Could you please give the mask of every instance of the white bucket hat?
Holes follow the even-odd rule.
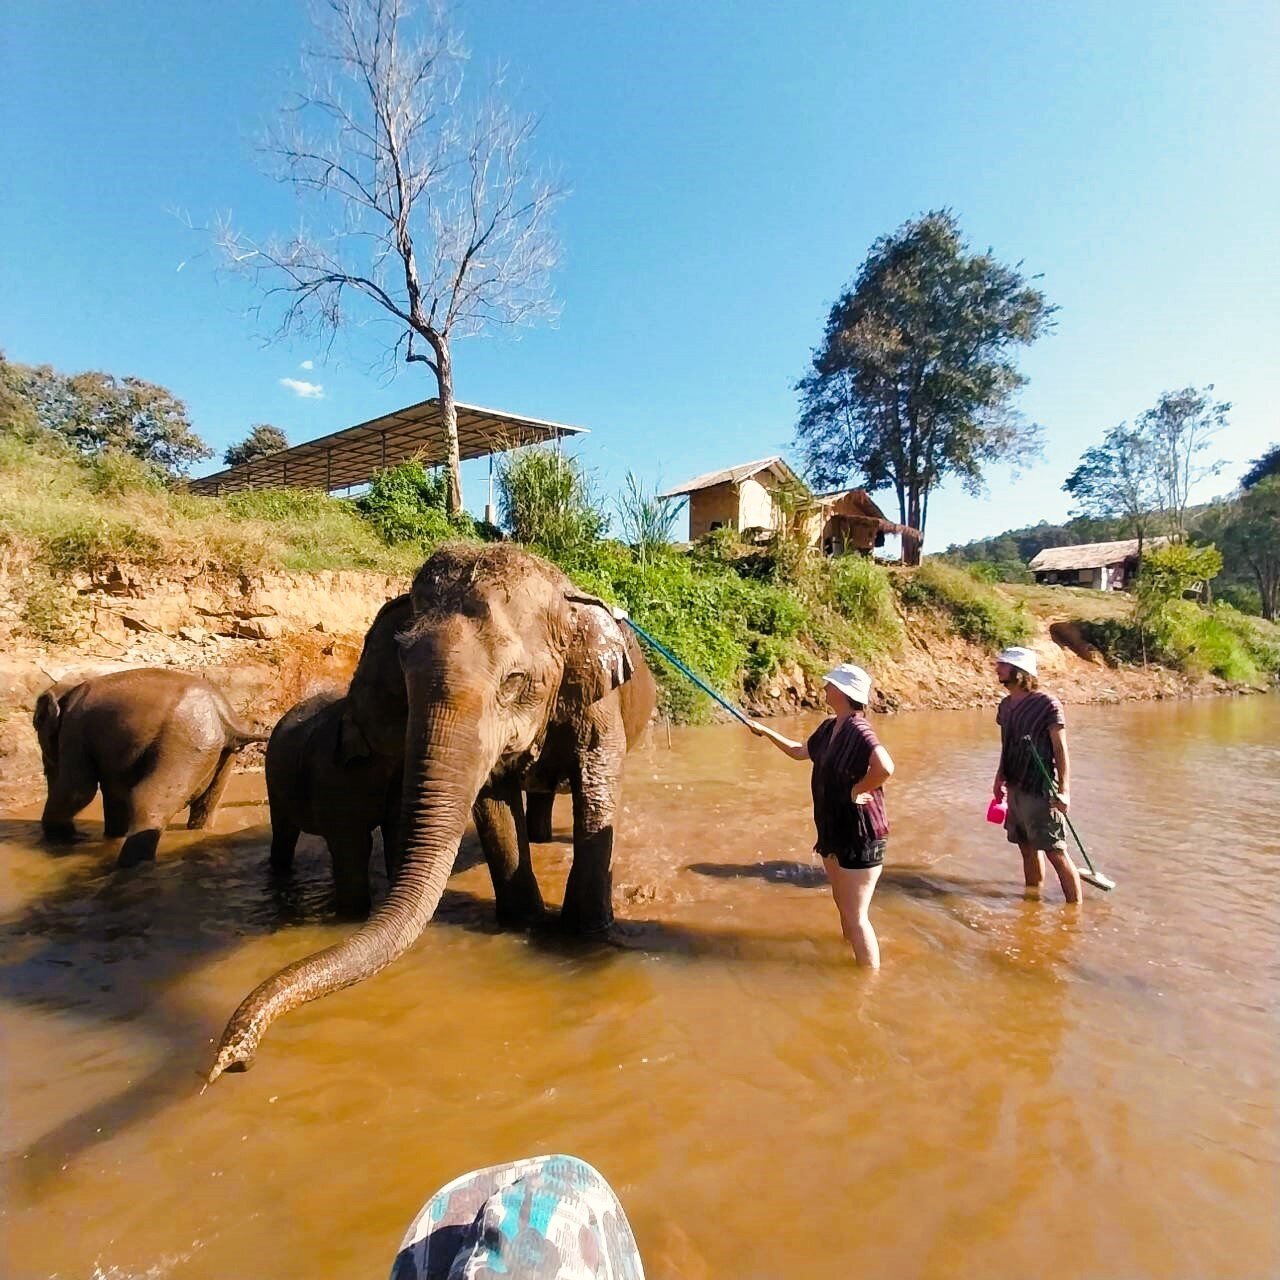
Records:
[[[830,684],[855,702],[865,705],[869,704],[872,681],[868,673],[857,665],[850,663],[842,663],[834,667],[824,678],[824,682]]]
[[[997,661],[1019,669],[1033,677],[1037,677],[1037,656],[1034,650],[1019,646],[1015,646],[1004,649],[998,654]]]

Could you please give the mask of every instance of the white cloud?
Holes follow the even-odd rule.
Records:
[[[280,385],[292,391],[301,398],[312,399],[320,399],[324,397],[324,390],[322,385],[287,377],[279,380]]]
[[[301,362],[300,367],[301,369],[311,371],[314,367],[314,362],[310,358]]]

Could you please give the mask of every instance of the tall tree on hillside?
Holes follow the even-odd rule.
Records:
[[[1221,548],[1229,582],[1242,583],[1252,582],[1257,588],[1263,617],[1274,622],[1280,606],[1280,474],[1263,477],[1233,498],[1213,505],[1197,522],[1196,541],[1211,539]]]
[[[800,380],[801,410],[796,433],[810,475],[818,485],[837,486],[857,476],[868,489],[895,488],[901,522],[924,533],[931,491],[948,475],[956,475],[969,492],[981,492],[985,465],[998,460],[1019,458],[1037,447],[1039,431],[1022,420],[1013,407],[1014,394],[1027,381],[1014,365],[1014,349],[1034,342],[1049,327],[1054,309],[1018,268],[1000,264],[991,253],[970,253],[951,211],[934,211],[875,241],[854,282],[832,306],[821,345],[814,351],[810,371]]]
[[[1144,554],[1144,544],[1159,518],[1161,491],[1156,452],[1151,441],[1141,432],[1122,423],[1108,431],[1101,444],[1087,449],[1062,487],[1079,505],[1073,515],[1121,519],[1129,536],[1137,538],[1139,561]]]
[[[1185,540],[1187,533],[1186,513],[1191,492],[1198,483],[1217,474],[1225,465],[1224,461],[1204,462],[1203,456],[1210,446],[1213,437],[1225,427],[1231,403],[1212,401],[1213,384],[1201,389],[1190,387],[1162,394],[1154,407],[1142,415],[1138,425],[1138,432],[1151,448],[1160,497],[1171,531],[1178,540]]]
[[[262,423],[254,425],[246,438],[229,446],[224,453],[224,463],[228,466],[238,465],[285,450],[289,445],[286,434],[282,429],[270,424]]]
[[[1254,460],[1249,469],[1241,479],[1241,488],[1248,490],[1267,477],[1280,476],[1280,443],[1271,445],[1261,456]]]
[[[383,312],[388,362],[424,362],[435,376],[445,429],[450,512],[462,509],[452,340],[494,326],[519,326],[551,312],[549,278],[558,254],[548,217],[561,192],[533,172],[527,155],[536,122],[512,113],[494,87],[479,97],[464,84],[465,50],[440,5],[419,10],[410,0],[321,0],[315,45],[304,54],[310,83],[268,138],[265,149],[276,177],[290,184],[326,231],[258,242],[227,225],[216,235],[228,263],[253,275],[269,297],[285,303],[280,335],[306,331],[329,336],[348,319],[348,304]]]
[[[185,403],[163,387],[132,376],[121,378],[94,370],[65,376],[49,366],[6,365],[6,384],[29,406],[40,426],[64,436],[81,452],[92,456],[111,449],[127,452],[174,476],[185,472],[192,463],[211,456],[212,452],[192,428]]]

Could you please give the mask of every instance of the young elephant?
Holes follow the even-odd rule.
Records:
[[[234,756],[245,744],[267,740],[239,723],[223,695],[204,679],[175,670],[137,668],[95,677],[71,686],[57,684],[39,696],[32,721],[40,742],[48,792],[42,823],[47,838],[57,841],[75,838],[74,818],[102,789],[105,837],[124,838],[117,865],[125,868],[155,857],[161,832],[176,813],[190,805],[188,828],[207,828],[230,775]]]
[[[296,843],[301,832],[323,836],[331,855],[339,914],[351,918],[366,918],[370,908],[369,868],[373,828],[382,827],[384,846],[394,842],[393,826],[400,799],[400,763],[378,754],[353,755],[344,749],[344,729],[348,715],[348,698],[335,692],[323,692],[299,702],[286,713],[272,732],[266,752],[265,773],[272,828],[271,867],[276,874],[287,874],[292,868]]]

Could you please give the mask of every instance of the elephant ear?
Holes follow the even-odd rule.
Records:
[[[337,762],[342,765],[350,765],[369,758],[372,754],[372,749],[367,737],[357,722],[348,705],[343,711],[340,719],[335,753]]]
[[[568,618],[568,633],[560,698],[583,706],[596,702],[631,678],[633,669],[625,636],[608,605],[595,597],[565,593]]]
[[[58,738],[61,725],[61,708],[59,698],[60,686],[55,685],[41,693],[36,702],[33,717],[33,724],[41,747],[42,759],[46,775],[56,766],[58,751]]]

